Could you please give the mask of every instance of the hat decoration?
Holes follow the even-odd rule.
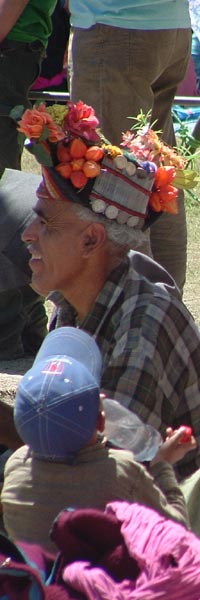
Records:
[[[122,143],[120,147],[111,145],[104,137],[99,127],[99,123],[93,108],[80,101],[75,104],[69,102],[65,105],[55,104],[49,107],[42,103],[26,110],[18,124],[18,130],[25,146],[36,158],[42,166],[43,182],[39,193],[52,198],[77,202],[118,223],[137,228],[141,219],[145,219],[147,224],[153,212],[156,216],[164,211],[176,214],[178,210],[176,201],[178,190],[184,187],[194,187],[197,181],[195,172],[186,168],[187,160],[174,149],[167,146],[161,141],[156,132],[148,126],[142,126],[138,117],[137,132],[129,131],[122,135]]]

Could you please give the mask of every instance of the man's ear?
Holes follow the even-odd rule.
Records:
[[[87,256],[93,252],[97,249],[103,246],[107,238],[106,231],[106,230],[103,224],[93,222],[95,223],[92,223],[84,230],[83,235],[83,251],[85,256]]]

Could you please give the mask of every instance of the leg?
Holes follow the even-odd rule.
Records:
[[[96,25],[88,30],[75,28],[70,38],[69,49],[69,80],[71,98],[75,102],[81,98],[84,102],[93,104],[99,119],[102,130],[112,143],[120,144],[121,138],[121,132],[130,128],[132,124],[128,117],[136,117],[141,108],[145,114],[149,110],[153,110],[152,119],[158,119],[158,129],[163,129],[165,139],[167,139],[167,128],[171,131],[172,121],[168,126],[168,119],[178,83],[184,76],[190,50],[190,33],[184,29],[186,40],[180,58],[176,60],[176,54],[177,34],[176,30],[150,31],[127,30],[103,25]],[[184,67],[180,67],[184,60]],[[174,72],[170,74],[174,66]],[[102,46],[104,50],[102,57]]]
[[[20,358],[28,354],[34,356],[38,351],[43,340],[47,333],[47,317],[44,304],[44,299],[33,291],[29,285],[21,287],[21,288],[0,292],[0,360],[8,360]]]
[[[0,360],[12,359],[24,356],[24,350],[22,342],[21,334],[24,327],[24,321],[23,306],[22,295],[20,289],[10,290],[0,293]]]
[[[181,192],[178,199],[179,211],[177,215],[171,215],[168,213],[163,214],[151,227],[150,233],[151,247],[154,259],[162,265],[172,276],[175,280],[182,294],[185,281],[187,252],[186,254],[187,242],[187,230],[183,191]]]
[[[47,333],[47,322],[48,320],[45,308],[44,298],[39,295],[28,285],[25,285],[21,290],[23,301],[23,309],[25,316],[25,324],[24,328],[22,332],[22,340],[25,354],[30,354],[34,356],[38,351]]]
[[[121,137],[121,131],[126,131],[131,125],[131,121],[127,120],[127,116],[137,116],[141,108],[144,113],[152,109],[152,121],[157,120],[156,129],[162,129],[164,139],[170,144],[174,145],[175,141],[171,113],[171,108],[178,84],[183,79],[186,69],[190,54],[191,31],[187,30],[138,31],[134,30],[125,30],[101,25],[97,25],[88,30],[75,29],[70,42],[69,61],[71,72],[70,76],[71,96],[73,101],[82,100],[93,105],[100,120],[100,124],[105,135],[112,143],[119,144]],[[153,257],[164,266],[177,281],[178,286],[182,289],[185,279],[186,257],[186,224],[184,208],[180,194],[180,212],[177,218],[164,214],[153,226],[151,236]],[[104,51],[102,56],[102,46]]]
[[[152,87],[154,94],[154,101],[152,113],[152,121],[157,120],[155,128],[162,131],[162,138],[170,145],[176,145],[171,112],[174,97],[176,93],[178,83],[184,78],[190,56],[191,32],[187,30],[175,30],[170,37],[171,49],[171,56],[168,65],[154,83]],[[176,216],[167,213],[162,215],[160,219],[152,225],[150,233],[151,245],[153,255],[156,261],[166,268],[174,278],[182,293],[185,281],[187,253],[187,233],[186,218],[184,202],[184,193],[180,190],[178,199],[179,211]]]
[[[19,105],[28,106],[28,101],[27,96],[29,89],[39,73],[39,67],[43,52],[42,47],[40,43],[27,44],[11,41],[4,41],[0,46],[0,173],[1,175],[6,167],[16,169],[20,169],[20,149],[18,143],[18,136],[15,122],[9,116],[10,111],[14,106]]]
[[[100,125],[105,136],[114,144],[119,144],[121,140],[121,132],[129,129],[132,123],[126,117],[136,116],[142,106],[145,113],[153,106],[153,95],[150,83],[146,74],[146,66],[145,72],[141,74],[141,54],[139,49],[137,55],[138,67],[135,67],[137,47],[140,36],[140,32],[111,27],[103,25],[95,25],[90,30],[75,29],[70,39],[69,50],[69,66],[70,82],[69,80],[71,98],[75,102],[80,99],[93,106],[100,121]],[[105,51],[102,53],[102,46]],[[143,45],[143,39],[140,44]],[[146,64],[146,55],[144,62]]]

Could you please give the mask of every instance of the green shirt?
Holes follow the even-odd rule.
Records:
[[[27,5],[23,12],[17,21],[15,25],[6,38],[9,39],[24,42],[31,42],[37,40],[41,41],[44,46],[47,46],[48,39],[51,33],[52,29],[51,16],[56,6],[57,0],[30,0]]]

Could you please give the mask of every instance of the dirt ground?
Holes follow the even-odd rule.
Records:
[[[192,314],[196,322],[200,326],[200,204],[195,201],[187,209],[187,227],[188,235],[187,258],[187,269],[186,282],[184,290],[184,296],[183,298],[186,305]]]

